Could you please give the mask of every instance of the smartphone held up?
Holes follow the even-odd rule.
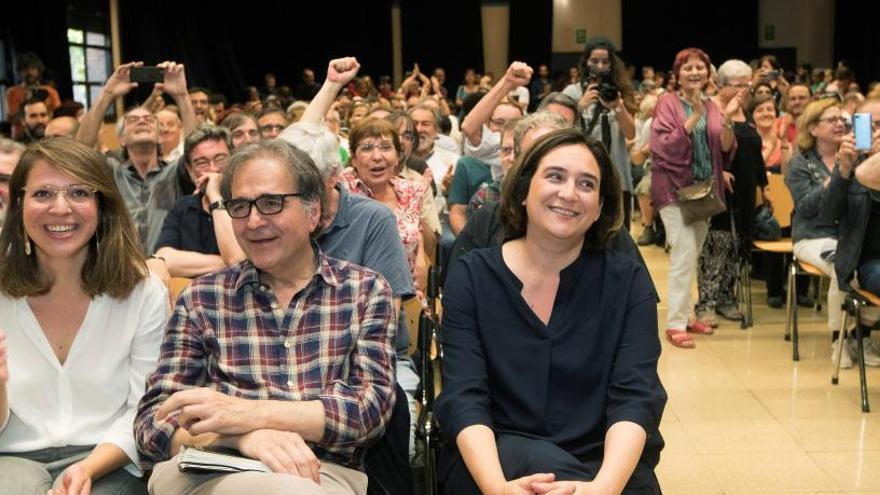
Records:
[[[855,113],[853,116],[853,129],[855,141],[855,147],[857,151],[867,151],[871,149],[872,145],[872,117],[870,113]]]
[[[138,83],[160,83],[164,81],[164,69],[156,66],[142,66],[140,67],[132,67],[130,70],[130,81]]]

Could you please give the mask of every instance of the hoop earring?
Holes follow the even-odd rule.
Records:
[[[32,253],[32,249],[31,242],[25,230],[24,235],[24,249],[25,255],[29,257]]]

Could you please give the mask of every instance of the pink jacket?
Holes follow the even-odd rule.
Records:
[[[683,127],[687,118],[684,105],[677,93],[667,92],[660,97],[656,105],[649,142],[652,158],[651,166],[652,176],[652,200],[655,208],[659,209],[670,204],[677,202],[676,190],[692,184],[694,180],[692,170],[692,137]],[[722,172],[729,164],[736,150],[736,141],[727,153],[722,151],[721,140],[724,119],[719,109],[711,100],[704,100],[707,111],[707,131],[718,192],[723,197],[723,183]]]

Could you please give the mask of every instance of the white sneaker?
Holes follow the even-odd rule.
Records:
[[[865,366],[880,367],[880,351],[869,336],[862,339],[864,351]],[[858,353],[856,338],[848,338],[846,347],[853,359],[857,359]]]
[[[853,362],[849,347],[849,345],[844,345],[843,351],[840,358],[840,369],[848,369],[853,367]],[[833,341],[831,348],[832,350],[832,363],[833,363],[838,351],[838,347],[840,340],[839,338]],[[848,341],[851,339],[847,339]]]

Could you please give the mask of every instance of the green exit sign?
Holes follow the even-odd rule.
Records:
[[[775,32],[775,26],[773,25],[765,25],[764,28],[764,39],[768,41],[772,41],[776,39]]]
[[[577,29],[575,32],[576,38],[576,42],[580,44],[585,43],[586,43],[587,39],[586,33],[586,29]]]

